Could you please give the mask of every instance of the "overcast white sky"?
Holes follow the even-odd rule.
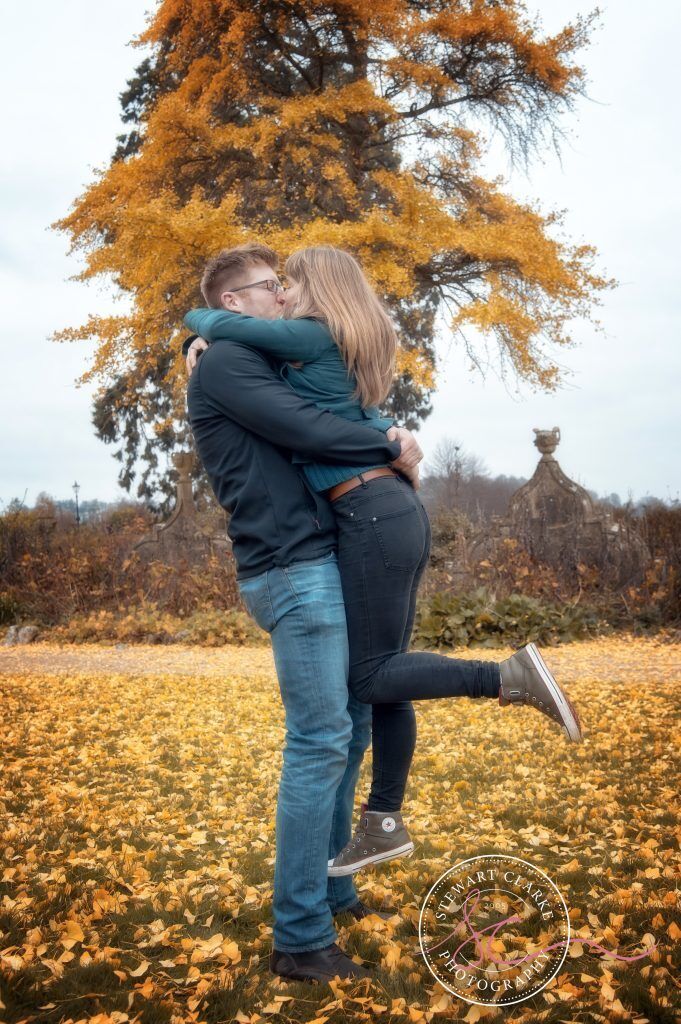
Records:
[[[618,492],[623,499],[653,494],[668,501],[680,497],[681,480],[679,455],[681,355],[678,322],[678,244],[681,233],[676,57],[681,29],[681,6],[671,0],[661,0],[642,18],[639,2],[621,0],[604,5],[602,23],[586,56],[590,99],[581,101],[571,121],[572,141],[563,151],[562,167],[551,154],[526,175],[514,174],[510,186],[516,195],[540,199],[544,208],[567,208],[566,225],[572,240],[594,243],[600,251],[599,268],[620,280],[620,288],[607,294],[599,315],[607,332],[605,338],[586,324],[574,329],[580,346],[556,354],[572,375],[558,394],[541,394],[500,380],[491,365],[485,380],[471,371],[459,344],[446,337],[440,342],[440,381],[433,412],[418,434],[428,460],[439,440],[448,435],[483,460],[489,472],[530,477],[538,459],[532,428],[562,428],[558,457],[567,475],[601,495]],[[67,257],[67,238],[48,229],[92,179],[92,169],[106,165],[121,129],[118,96],[142,54],[126,44],[144,27],[145,0],[108,2],[26,0],[3,12],[4,44],[0,75],[5,104],[0,162],[0,280],[4,325],[2,336],[0,504],[19,496],[31,504],[43,489],[59,498],[72,496],[71,484],[78,479],[81,499],[113,500],[122,496],[111,448],[96,439],[90,420],[91,390],[73,384],[91,356],[84,344],[57,344],[47,339],[54,330],[83,322],[89,313],[115,309],[106,291],[67,280],[81,266],[75,257]],[[549,31],[592,6],[573,0],[529,0]]]

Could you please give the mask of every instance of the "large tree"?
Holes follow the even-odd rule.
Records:
[[[401,342],[394,393],[384,408],[414,425],[428,414],[435,381],[435,335],[439,314],[476,363],[476,338],[486,335],[497,342],[500,365],[534,386],[552,391],[562,380],[554,351],[570,344],[569,325],[575,316],[591,318],[601,290],[611,283],[594,271],[595,249],[564,239],[559,216],[519,202],[479,171],[482,146],[493,132],[502,137],[513,159],[524,159],[561,137],[561,117],[584,89],[584,71],[574,60],[588,39],[596,12],[547,37],[519,0],[274,0],[162,0],[136,44],[152,48],[121,98],[130,133],[121,136],[113,159],[55,227],[70,234],[73,249],[85,254],[84,280],[104,275],[131,300],[129,314],[91,317],[83,326],[58,331],[57,340],[94,339],[96,347],[92,364],[80,379],[98,382],[94,421],[100,437],[118,446],[122,484],[129,489],[142,463],[138,496],[170,492],[164,454],[187,442],[184,365],[178,353],[184,311],[202,302],[197,282],[208,255],[257,236],[285,256],[297,247],[325,242],[353,250],[394,313]]]

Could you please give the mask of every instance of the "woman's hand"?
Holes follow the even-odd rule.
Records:
[[[204,339],[200,337],[197,337],[188,348],[186,358],[186,367],[188,376],[191,374],[197,363],[199,353],[208,348],[208,342]]]

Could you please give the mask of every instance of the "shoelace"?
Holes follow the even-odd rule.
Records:
[[[548,704],[544,704],[540,699],[538,702],[536,697],[531,696],[529,692],[525,690],[519,703],[524,703],[528,705],[538,705],[541,710],[560,724],[569,737],[569,732],[566,725],[562,722],[562,716],[551,709]],[[582,728],[580,719],[576,709],[571,701],[563,691],[564,698],[577,724],[577,728],[581,734]]]
[[[537,704],[547,713],[553,717],[558,718],[548,705],[530,694],[528,691],[525,690],[518,703],[524,703],[529,705],[533,704]]]
[[[532,696],[530,700],[529,691],[525,691],[521,701],[527,704],[538,703],[541,709],[559,723],[562,724],[562,719],[560,715],[552,710],[548,704],[544,704],[540,699],[538,702],[536,697]],[[564,692],[563,695],[577,724],[578,728],[581,733],[581,723],[575,707]]]
[[[343,850],[337,856],[341,861],[344,855],[348,854],[356,848],[361,842],[367,838],[367,832],[358,827],[352,839]],[[368,850],[363,852],[369,853]],[[375,852],[375,848],[371,849]]]
[[[529,705],[534,704],[538,704],[540,709],[555,720],[560,722],[560,716],[550,708],[550,706],[542,701],[533,696],[525,689],[522,699],[522,702]]]

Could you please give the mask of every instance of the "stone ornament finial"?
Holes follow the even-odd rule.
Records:
[[[543,459],[549,459],[553,457],[553,453],[559,444],[560,438],[560,428],[556,426],[550,431],[537,428],[533,428],[535,435],[534,443],[542,455]]]

